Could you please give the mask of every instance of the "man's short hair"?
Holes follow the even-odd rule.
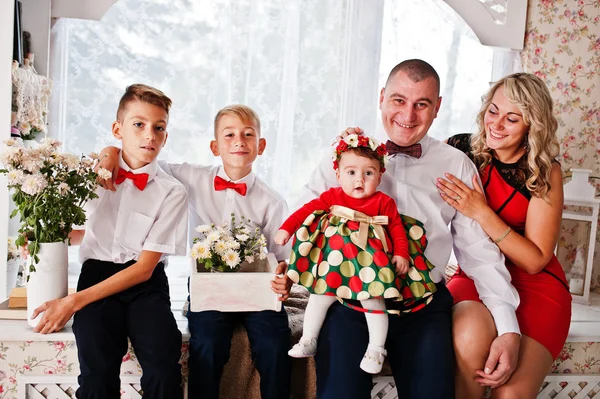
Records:
[[[223,116],[228,115],[233,115],[239,118],[244,124],[251,125],[255,126],[257,131],[258,136],[260,136],[261,130],[260,120],[258,116],[254,110],[249,107],[245,105],[239,104],[234,104],[225,107],[218,111],[214,119],[214,134],[217,139],[217,126],[219,121]]]
[[[119,101],[119,105],[117,111],[117,120],[121,121],[122,112],[124,111],[129,103],[133,101],[139,101],[157,106],[163,109],[168,115],[172,102],[170,98],[166,96],[163,92],[153,87],[143,84],[132,84],[126,88],[125,92]]]
[[[420,59],[409,59],[398,64],[393,68],[388,76],[386,83],[386,87],[392,77],[394,77],[397,73],[402,72],[406,73],[413,82],[420,82],[430,77],[434,78],[436,83],[438,96],[440,91],[440,79],[438,74],[434,68],[428,63]]]

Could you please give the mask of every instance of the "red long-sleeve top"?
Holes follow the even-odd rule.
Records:
[[[408,249],[408,242],[404,228],[394,200],[387,195],[379,191],[367,198],[359,199],[351,197],[343,192],[342,187],[334,187],[324,192],[317,198],[307,203],[287,218],[280,228],[293,235],[308,216],[315,211],[320,210],[329,211],[330,207],[334,205],[344,206],[372,217],[375,216],[383,215],[388,217],[388,225],[384,226],[391,240],[393,247],[392,253],[396,256],[401,256],[407,259],[409,258]]]

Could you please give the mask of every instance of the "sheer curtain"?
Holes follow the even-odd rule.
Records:
[[[293,203],[310,172],[338,132],[348,126],[359,126],[384,138],[378,113],[378,93],[392,67],[405,58],[424,58],[441,73],[443,104],[430,133],[439,138],[471,130],[481,96],[488,86],[492,68],[492,49],[482,46],[462,19],[441,0],[234,0],[119,0],[99,22],[59,19],[53,28],[51,77],[55,82],[50,114],[50,134],[64,142],[66,150],[77,153],[94,151],[116,142],[109,133],[118,100],[126,85],[140,81],[158,87],[173,99],[168,142],[160,157],[175,162],[185,161],[207,164],[218,163],[208,149],[213,135],[213,118],[217,110],[230,103],[245,103],[258,112],[268,144],[266,153],[257,160],[256,173]]]

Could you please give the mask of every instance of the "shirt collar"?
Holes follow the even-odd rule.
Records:
[[[157,172],[158,162],[156,158],[150,163],[140,168],[134,170],[134,169],[130,168],[124,160],[122,156],[122,151],[119,157],[119,166],[126,171],[129,171],[136,174],[143,173],[148,173],[148,183],[155,178]]]
[[[250,190],[254,184],[256,179],[256,175],[252,170],[249,174],[242,178],[238,180],[232,180],[227,174],[224,169],[222,165],[218,167],[217,176],[218,176],[228,181],[230,181],[234,183],[245,183],[246,185],[247,191],[251,191]]]

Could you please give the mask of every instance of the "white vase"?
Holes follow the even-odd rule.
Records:
[[[37,325],[43,314],[38,315],[35,319],[31,319],[34,310],[47,301],[64,297],[68,294],[68,246],[66,242],[60,242],[56,243],[40,243],[40,248],[38,253],[39,261],[35,266],[36,272],[29,272],[29,280],[27,283],[27,310],[28,324],[33,327]]]

